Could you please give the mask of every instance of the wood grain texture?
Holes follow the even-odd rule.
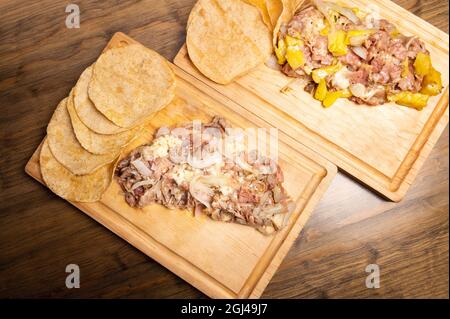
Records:
[[[428,106],[421,111],[391,103],[376,107],[366,107],[341,98],[330,108],[325,111],[319,102],[303,90],[302,83],[264,65],[259,66],[227,85],[216,84],[201,73],[191,61],[186,46],[181,49],[173,62],[208,85],[274,125],[279,127],[291,136],[317,152],[354,177],[393,201],[400,201],[406,193],[435,143],[448,123],[448,70],[449,66],[448,35],[442,31],[388,0],[345,0],[341,2],[351,7],[364,7],[369,5],[383,17],[394,23],[403,34],[410,36],[420,36],[432,56],[433,64],[442,74],[444,91],[439,95],[429,99]]]
[[[185,39],[184,28],[193,0],[172,1],[77,1],[81,10],[81,28],[68,30],[64,26],[66,2],[45,0],[40,2],[4,1],[0,2],[0,106],[1,191],[0,206],[0,297],[67,298],[91,297],[156,298],[205,298],[203,294],[169,271],[28,177],[23,171],[25,164],[44,136],[47,123],[58,101],[65,96],[85,67],[91,64],[114,32],[123,31],[172,60]],[[344,174],[339,174],[332,184],[262,296],[268,298],[362,297],[366,298],[413,297],[428,297],[448,298],[448,185],[448,145],[449,134],[446,128],[404,200],[398,204],[385,201]],[[448,33],[448,3],[436,0],[426,1],[396,0],[399,4]],[[365,265],[375,262],[381,267],[381,289],[365,289]],[[74,262],[81,267],[81,288],[68,290],[65,286],[65,266]]]
[[[131,208],[125,201],[124,196],[117,182],[112,182],[100,201],[93,203],[82,203],[72,202],[72,204],[128,242],[209,296],[215,298],[256,298],[260,296],[310,216],[313,209],[324,193],[337,172],[337,167],[281,133],[277,143],[279,163],[285,176],[284,187],[295,203],[295,208],[286,227],[274,236],[265,236],[254,229],[235,224],[218,223],[205,216],[194,218],[192,214],[185,210],[171,210],[159,205],[153,205],[140,209]],[[244,129],[265,128],[267,124],[229,100],[223,104],[214,100],[193,85],[194,78],[174,65],[170,65],[174,71],[177,84],[174,101],[156,114],[145,126],[143,133],[138,135],[122,152],[122,157],[127,156],[135,148],[151,142],[152,137],[158,128],[164,126],[174,126],[198,120],[208,123],[214,115],[226,118],[233,127]],[[25,171],[39,182],[43,182],[39,160],[41,144],[26,165]],[[137,42],[120,32],[112,37],[104,51],[112,48],[123,47]],[[262,142],[258,135],[258,144]]]

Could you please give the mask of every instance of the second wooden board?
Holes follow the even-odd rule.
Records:
[[[398,201],[403,198],[437,140],[448,123],[448,43],[448,35],[393,3],[387,0],[367,1],[347,1],[342,2],[355,7],[376,9],[385,18],[396,24],[401,32],[408,35],[416,35],[424,40],[431,54],[434,66],[442,73],[444,92],[438,96],[430,98],[429,104],[422,112],[390,103],[382,106],[372,107],[357,105],[347,100],[341,99],[329,109],[323,109],[319,102],[313,99],[311,95],[303,91],[299,83],[277,71],[263,65],[228,85],[219,85],[204,77],[191,62],[184,46],[175,59],[175,64],[196,77],[203,84],[208,84],[207,91],[208,95],[221,94],[233,100],[246,109],[284,131],[301,143],[306,145],[358,179],[393,201]]]

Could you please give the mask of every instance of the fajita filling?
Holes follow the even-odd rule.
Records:
[[[270,234],[285,226],[294,206],[282,185],[283,175],[281,168],[273,159],[259,154],[254,150],[247,152],[237,138],[229,134],[227,123],[221,118],[216,117],[209,123],[199,123],[198,128],[192,123],[172,129],[165,127],[160,128],[151,144],[142,146],[131,152],[129,156],[119,162],[115,175],[125,194],[125,200],[131,207],[141,207],[156,203],[171,209],[191,209],[197,214],[203,213],[215,220],[238,223],[255,227],[264,234]],[[225,143],[230,151],[225,154],[218,149]],[[201,153],[201,157],[192,155]],[[198,131],[203,133],[198,136]]]
[[[275,51],[277,59],[283,73],[291,77],[302,78],[306,80],[305,90],[309,92],[327,108],[340,98],[348,98],[356,103],[374,106],[392,101],[405,106],[421,109],[426,106],[429,97],[439,94],[442,89],[441,74],[433,68],[430,56],[423,41],[415,37],[409,37],[399,33],[395,26],[385,19],[378,18],[372,13],[365,14],[357,8],[349,8],[318,0],[313,5],[296,12],[289,23],[281,26]]]

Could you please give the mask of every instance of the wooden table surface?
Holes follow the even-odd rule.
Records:
[[[171,298],[203,298],[203,294],[27,176],[22,169],[44,136],[46,126],[57,103],[66,96],[84,68],[93,62],[112,35],[118,31],[123,31],[171,60],[184,42],[186,20],[195,0],[133,1],[75,1],[81,9],[81,29],[67,29],[65,25],[67,1],[20,1],[2,0],[0,4],[0,148],[1,186],[0,209],[0,298],[28,297],[35,298],[78,297]],[[410,298],[449,297],[449,250],[448,246],[449,196],[449,133],[447,127],[405,199],[399,204],[386,201],[342,173],[338,174],[264,293],[262,298]],[[448,33],[448,2],[437,0],[395,0],[399,4]],[[72,263],[79,265],[81,272],[81,289],[67,289],[65,267]],[[381,272],[380,289],[368,289],[365,285],[367,264],[378,264]]]

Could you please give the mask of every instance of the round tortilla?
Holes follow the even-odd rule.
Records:
[[[276,26],[279,17],[282,11],[283,7],[282,0],[265,0],[266,5],[268,14],[273,28]]]
[[[298,9],[302,6],[305,1],[306,0],[281,0],[282,6],[282,10],[274,27],[272,38],[272,42],[274,47],[277,47],[278,42],[279,32],[280,29],[283,24],[288,24],[295,14]]]
[[[270,29],[265,25],[257,8],[240,0],[199,0],[189,16],[186,43],[190,59],[200,72],[215,82],[222,84],[227,84],[237,77],[241,76],[257,66],[263,63],[270,57],[272,50]]]
[[[74,175],[56,160],[51,151],[48,145],[48,141],[46,139],[42,146],[40,154],[40,167],[42,176],[47,186],[55,193],[59,196],[68,200],[80,202],[92,202],[100,200],[102,195],[106,190],[110,184],[112,179],[112,172],[113,164],[103,166],[92,174],[86,175]]]
[[[163,108],[173,99],[175,91],[175,76],[166,60],[157,53],[138,44],[133,44],[123,47],[110,49],[99,57],[93,68],[93,73],[88,89],[89,97],[99,111],[117,126],[128,128],[136,126],[142,123],[151,115]]]
[[[268,8],[266,2],[266,0],[243,0],[246,2],[258,8],[259,11],[262,19],[263,19],[263,21],[270,30],[274,29],[268,12]]]
[[[55,158],[72,173],[76,175],[83,175],[92,173],[97,169],[111,162],[116,158],[117,154],[112,153],[103,155],[96,155],[91,153],[84,149],[78,141],[73,131],[69,114],[66,107],[67,101],[67,97],[59,103],[47,127],[47,136],[48,144]]]
[[[91,153],[100,155],[105,154],[119,154],[120,150],[134,138],[140,129],[140,126],[120,133],[106,135],[102,134],[98,134],[85,126],[78,116],[74,106],[74,102],[73,91],[72,91],[67,101],[67,110],[70,116],[72,126],[76,137],[81,146]]]
[[[88,86],[92,76],[92,71],[93,67],[91,65],[83,71],[73,90],[73,101],[75,109],[79,118],[85,125],[87,127],[93,131],[100,134],[116,134],[124,131],[128,129],[117,126],[102,114],[102,113],[97,110],[88,95]]]

